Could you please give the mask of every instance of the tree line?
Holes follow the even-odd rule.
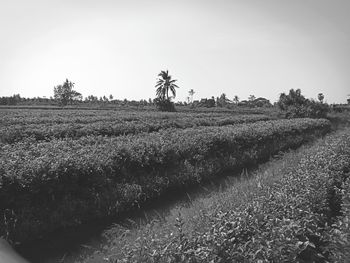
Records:
[[[254,95],[250,95],[247,100],[241,100],[236,94],[231,101],[224,92],[219,97],[203,98],[199,100],[194,100],[194,95],[196,92],[192,89],[188,91],[188,96],[184,102],[179,102],[175,103],[173,100],[176,96],[176,90],[180,87],[176,84],[177,80],[170,75],[168,70],[162,70],[158,75],[157,81],[155,85],[156,98],[152,99],[136,101],[132,100],[130,101],[126,99],[122,100],[114,99],[113,95],[99,97],[92,95],[87,96],[84,100],[82,94],[75,89],[75,83],[67,79],[61,84],[55,86],[53,92],[55,96],[48,98],[23,98],[18,94],[8,97],[0,97],[0,105],[26,105],[30,104],[51,105],[56,105],[65,106],[74,104],[89,103],[95,104],[102,103],[112,103],[124,106],[142,106],[155,105],[160,111],[176,111],[175,106],[208,107],[225,107],[229,108],[237,106],[256,107],[271,107],[275,106],[286,114],[286,117],[315,116],[323,116],[329,106],[324,101],[324,96],[322,92],[317,95],[318,101],[311,99],[307,99],[302,95],[300,89],[295,90],[291,89],[288,94],[281,93],[278,101],[273,105],[268,99],[261,97],[256,98]],[[350,104],[350,98],[346,101]]]

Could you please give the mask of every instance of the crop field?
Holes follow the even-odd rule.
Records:
[[[15,242],[26,242],[40,237],[57,229],[78,225],[91,220],[113,216],[140,206],[144,203],[174,189],[186,188],[229,171],[255,164],[282,150],[293,148],[324,134],[330,130],[330,123],[326,120],[316,119],[271,120],[265,115],[242,115],[223,113],[173,113],[143,112],[85,111],[6,110],[1,112],[1,135],[2,141],[0,155],[0,234]]]
[[[144,132],[148,133],[171,128],[179,128],[183,129],[192,127],[205,126],[221,126],[260,121],[272,119],[270,117],[260,114],[234,114],[226,112],[218,113],[213,112],[205,113],[173,113],[130,111],[94,110],[69,110],[65,111],[57,110],[2,110],[0,113],[0,143],[12,143],[20,141],[26,138],[31,137],[37,140],[50,140],[53,138],[78,138],[91,135],[116,136],[130,134],[135,134]]]
[[[223,191],[215,193],[204,199],[192,201],[190,207],[179,208],[166,218],[160,217],[149,221],[145,225],[133,230],[120,228],[113,234],[108,234],[110,239],[105,248],[85,259],[87,263],[98,262],[349,262],[350,254],[350,190],[349,186],[350,154],[350,130],[348,129],[327,136],[297,151],[290,151],[281,158],[256,171],[251,177],[239,180]]]

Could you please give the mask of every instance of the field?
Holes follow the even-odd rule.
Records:
[[[349,183],[350,143],[349,129],[319,140],[315,143],[302,148],[297,151],[289,151],[278,159],[268,163],[248,177],[243,177],[239,180],[234,180],[226,189],[191,202],[191,206],[175,208],[167,217],[155,217],[142,225],[131,229],[120,226],[105,232],[108,239],[104,248],[83,260],[88,263],[111,262],[348,262],[350,254],[349,210],[350,200]]]
[[[222,175],[261,163],[279,152],[298,147],[330,132],[332,126],[327,119],[279,119],[263,114],[243,114],[232,111],[214,112],[186,112],[168,113],[137,111],[85,110],[3,109],[0,113],[0,235],[13,242],[29,242],[60,229],[77,226],[93,220],[117,216],[129,210],[138,209],[148,202],[173,191],[182,191]],[[217,262],[215,257],[207,251],[212,251],[208,244],[223,242],[220,246],[230,246],[227,240],[240,235],[248,237],[252,230],[243,229],[226,239],[217,238],[215,233],[233,231],[232,229],[220,228],[220,224],[225,227],[232,216],[244,217],[253,215],[251,223],[256,222],[254,217],[270,213],[279,213],[278,220],[283,218],[282,214],[305,218],[305,213],[298,214],[275,206],[286,201],[282,196],[297,193],[295,207],[303,207],[305,198],[311,202],[307,209],[313,208],[323,201],[324,193],[339,183],[327,185],[322,176],[318,179],[317,175],[326,168],[325,176],[333,176],[333,170],[321,165],[326,158],[348,140],[344,134],[339,140],[330,139],[329,145],[319,149],[320,154],[309,155],[312,161],[306,158],[302,168],[283,173],[279,190],[272,188],[267,191],[277,191],[282,199],[274,200],[270,195],[263,201],[257,197],[262,202],[271,206],[253,204],[241,211],[211,216],[221,230],[214,228],[207,244],[200,235],[193,240],[186,237],[187,246],[181,245],[184,239],[176,240],[166,251],[156,243],[149,248],[157,254],[140,262],[146,262],[158,258],[167,258],[171,261],[174,255],[189,255],[183,260],[203,260],[193,262],[205,262],[209,258]],[[348,169],[344,164],[348,151],[341,155],[336,155],[332,161],[342,169]],[[258,223],[250,226],[258,232],[253,237],[260,241],[267,232],[260,232]],[[262,217],[271,228],[278,226],[284,228],[284,223],[278,225],[273,219]],[[269,255],[269,251],[253,252],[278,261],[286,259]],[[227,259],[240,261],[233,252],[227,251]],[[297,174],[302,170],[309,171],[304,181],[298,181],[302,176]],[[320,191],[313,201],[313,188],[317,186]],[[307,193],[301,192],[301,184],[308,186]],[[245,245],[247,255],[252,252],[249,245]],[[301,251],[293,250],[286,258]],[[195,247],[200,247],[200,254],[195,254]],[[240,241],[235,248],[242,250]],[[289,182],[293,182],[292,188],[288,188]],[[129,255],[134,248],[125,251]],[[246,226],[247,222],[242,219],[242,224]]]
[[[67,111],[57,110],[22,110],[4,110],[0,112],[0,143],[12,143],[20,141],[28,137],[32,137],[36,140],[50,140],[53,138],[77,138],[90,135],[115,136],[130,134],[135,134],[144,132],[148,133],[171,128],[179,128],[183,129],[192,127],[205,126],[221,126],[253,122],[271,119],[270,117],[260,114],[247,114],[217,113],[213,112],[205,113],[173,113],[130,111],[96,110],[71,110]]]

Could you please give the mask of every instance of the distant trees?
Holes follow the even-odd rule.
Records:
[[[171,102],[171,98],[175,98],[176,96],[176,88],[180,88],[174,83],[178,80],[172,79],[173,78],[169,74],[168,70],[164,71],[161,71],[158,75],[158,80],[156,86],[155,84],[156,90],[156,94],[157,98],[155,99],[155,103],[159,110],[164,111],[175,111],[175,107],[173,102]],[[173,96],[169,96],[169,90],[172,95]]]
[[[219,107],[223,107],[227,105],[227,104],[231,102],[230,101],[227,97],[225,93],[223,93],[220,95],[221,96],[217,98],[216,105]]]
[[[233,101],[236,105],[237,104],[239,103],[239,97],[236,95],[235,94]]]
[[[280,110],[284,112],[287,118],[309,117],[316,118],[322,118],[326,117],[329,107],[328,105],[323,103],[324,98],[323,94],[317,98],[319,98],[320,102],[317,102],[313,100],[306,99],[301,93],[300,89],[295,90],[291,89],[289,92],[289,94],[281,93],[277,105]]]
[[[15,94],[15,95],[8,97],[0,97],[0,105],[16,105],[22,101],[23,99],[19,94]]]
[[[54,89],[54,99],[60,102],[60,104],[64,106],[68,104],[69,103],[71,103],[71,105],[74,100],[80,100],[82,99],[82,95],[78,92],[74,90],[73,89],[75,84],[67,79],[66,80],[62,85],[55,86]]]
[[[250,95],[248,98],[249,101],[251,102],[255,100],[257,98],[253,95]]]
[[[318,96],[318,100],[321,102],[319,103],[323,103],[324,98],[324,94],[323,93],[319,93]]]
[[[194,103],[193,102],[193,97],[195,93],[196,92],[192,89],[187,93],[189,93],[189,97],[188,102]],[[190,102],[189,100],[190,98]]]

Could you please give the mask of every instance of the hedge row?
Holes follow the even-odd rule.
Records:
[[[249,123],[258,121],[269,120],[270,118],[264,115],[236,115],[230,116],[226,115],[218,116],[203,116],[201,114],[189,116],[173,115],[175,116],[167,115],[152,114],[150,115],[145,115],[144,118],[130,115],[118,115],[117,119],[106,121],[102,116],[101,120],[97,121],[95,116],[91,122],[82,121],[63,123],[53,123],[4,125],[0,130],[0,143],[12,143],[20,141],[28,137],[32,137],[38,140],[50,140],[53,138],[63,138],[68,137],[77,139],[84,136],[93,135],[116,136],[146,132],[146,133],[158,131],[162,129],[177,128],[185,128],[201,126],[221,126],[245,123]],[[112,116],[107,118],[117,118]]]
[[[330,124],[327,120],[296,119],[261,122],[232,126],[166,130],[156,133],[115,137],[89,136],[77,140],[67,139],[47,142],[25,141],[11,145],[2,145],[0,153],[0,216],[0,233],[13,240],[22,241],[32,239],[61,227],[76,225],[91,219],[115,215],[145,201],[158,196],[171,188],[177,188],[198,183],[202,180],[236,168],[255,163],[263,159],[268,159],[270,155],[290,147],[295,147],[330,130]]]
[[[143,119],[175,119],[191,117],[198,118],[211,118],[227,116],[250,115],[255,115],[253,114],[240,114],[233,112],[226,112],[222,113],[218,112],[209,112],[205,113],[195,112],[180,112],[182,113],[174,112],[141,111],[123,110],[77,110],[66,109],[64,110],[31,110],[9,109],[0,111],[0,124],[5,126],[16,125],[41,124],[57,124],[78,123],[80,124],[104,121],[110,122],[111,121],[133,121]]]
[[[209,231],[202,233],[183,233],[182,228],[185,223],[178,217],[176,226],[179,230],[177,234],[154,238],[143,236],[137,239],[135,243],[125,246],[119,253],[123,258],[118,257],[118,262],[348,262],[350,257],[350,232],[349,228],[350,208],[350,135],[348,130],[340,134],[332,135],[326,139],[325,143],[312,147],[301,159],[296,167],[288,166],[274,183],[265,184],[263,179],[259,180],[252,201],[229,211],[225,210],[225,204],[217,204],[217,210],[211,214],[206,214]],[[337,217],[336,223],[331,225]]]
[[[330,259],[334,262],[348,262],[350,258],[350,176],[349,172],[350,168],[348,167],[347,173],[347,177],[340,190],[341,190],[342,199],[341,206],[341,214],[334,223],[327,229],[328,235],[327,241],[330,243],[327,250],[330,254]],[[350,162],[350,160],[347,161]]]

